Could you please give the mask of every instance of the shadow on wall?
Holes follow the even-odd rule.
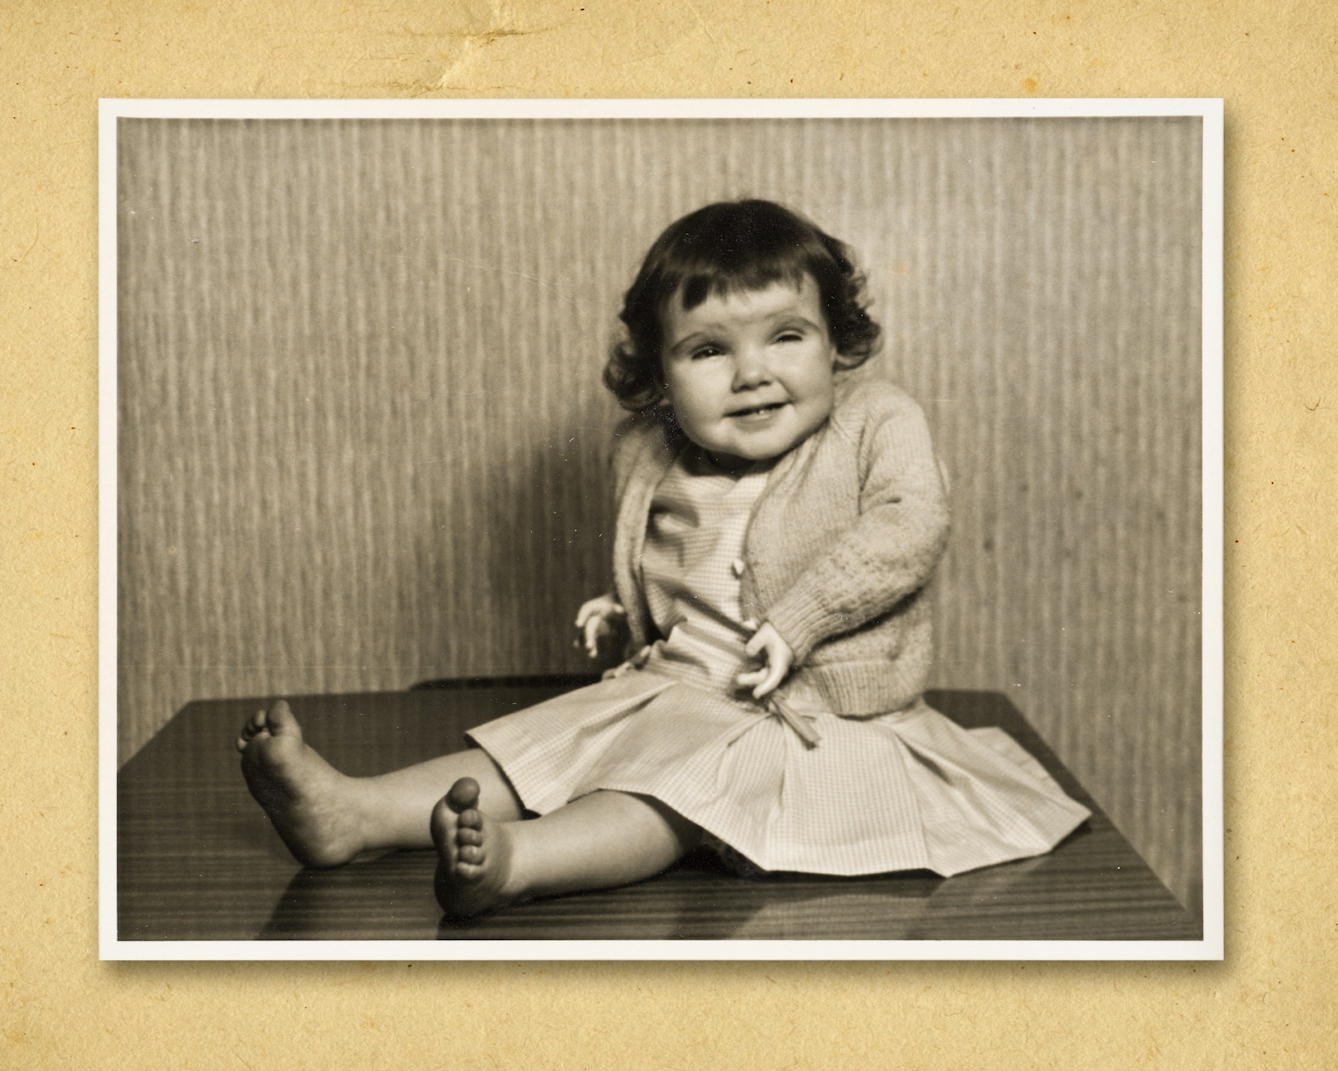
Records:
[[[510,662],[537,673],[555,664],[575,673],[592,668],[573,643],[576,635],[573,622],[580,604],[611,586],[611,582],[593,591],[588,585],[611,577],[613,515],[610,473],[606,459],[608,435],[606,429],[582,428],[528,445],[508,473],[510,493],[492,507],[494,522],[502,527],[501,537],[489,541],[486,558],[496,626],[522,639]]]
[[[406,612],[435,613],[435,620],[423,622],[423,632],[433,638],[421,651],[420,677],[585,673],[595,668],[575,646],[574,618],[581,603],[601,592],[591,588],[591,578],[610,577],[613,516],[606,427],[594,421],[586,426],[547,430],[510,445],[504,454],[476,455],[459,478],[430,492],[429,523],[418,531],[401,583]],[[478,606],[460,606],[463,590],[487,592]]]

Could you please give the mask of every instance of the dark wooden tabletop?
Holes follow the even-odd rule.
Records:
[[[1093,817],[1048,855],[943,879],[925,872],[842,879],[783,874],[755,882],[736,877],[705,855],[692,856],[659,877],[629,887],[525,903],[465,924],[443,922],[431,889],[436,856],[430,851],[390,852],[331,870],[304,870],[294,862],[245,788],[233,742],[242,722],[267,699],[191,702],[123,768],[118,778],[117,912],[120,941],[306,940],[655,939],[1199,940],[1202,931],[1003,695],[981,692],[930,693],[931,704],[964,726],[1000,725],[1037,757],[1068,792],[1093,810]],[[465,729],[563,690],[559,685],[510,681],[398,692],[289,699],[311,744],[349,774],[377,774],[463,747]]]

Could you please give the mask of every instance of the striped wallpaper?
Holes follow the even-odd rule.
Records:
[[[597,381],[621,296],[649,242],[674,218],[710,200],[754,194],[787,202],[853,245],[866,269],[886,345],[871,374],[893,377],[924,405],[954,484],[955,540],[939,579],[937,686],[1007,691],[1182,901],[1198,906],[1200,863],[1200,128],[1197,119],[741,121],[121,121],[119,140],[119,742],[123,762],[190,698],[403,687],[427,677],[581,671],[569,624],[579,602],[607,587],[610,515],[604,449],[618,410]]]

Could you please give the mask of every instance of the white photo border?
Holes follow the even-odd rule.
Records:
[[[891,960],[1134,961],[1208,961],[1224,959],[1223,725],[1224,707],[1224,388],[1223,349],[1224,103],[1220,98],[1082,99],[739,99],[207,100],[104,99],[99,102],[98,188],[99,522],[98,581],[99,653],[99,957],[104,960],[519,961],[887,961]],[[1202,674],[1203,937],[1186,941],[934,941],[930,940],[604,941],[126,941],[117,937],[117,694],[117,121],[122,118],[199,119],[289,119],[938,118],[1151,117],[1193,117],[1203,122],[1202,221]]]

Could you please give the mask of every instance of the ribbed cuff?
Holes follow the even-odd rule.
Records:
[[[796,593],[792,588],[792,592],[768,610],[765,618],[788,643],[794,655],[794,665],[801,665],[816,645],[829,635],[835,634],[840,625],[837,616],[831,613],[817,593]]]

